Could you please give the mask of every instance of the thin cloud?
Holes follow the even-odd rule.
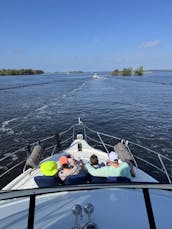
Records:
[[[160,45],[160,41],[158,40],[155,40],[151,41],[143,42],[140,46],[140,48],[153,48],[151,47],[159,46]]]

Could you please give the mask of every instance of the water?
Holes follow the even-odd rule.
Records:
[[[118,137],[128,139],[153,149],[167,156],[172,157],[172,72],[155,72],[146,74],[142,77],[112,77],[107,73],[100,73],[102,78],[94,80],[92,73],[74,74],[43,75],[25,76],[0,76],[0,158],[4,155],[37,140],[54,134],[58,131],[62,131],[77,122],[78,114],[86,122],[89,127]],[[0,173],[4,171],[11,165],[11,161],[3,162],[0,165]],[[13,155],[12,161],[20,159],[18,155]]]

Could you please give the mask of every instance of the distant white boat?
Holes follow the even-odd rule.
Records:
[[[101,76],[96,73],[93,75],[93,79],[101,79]]]

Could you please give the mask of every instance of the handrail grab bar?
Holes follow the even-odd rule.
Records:
[[[145,160],[144,159],[137,156],[135,156],[137,159],[149,165],[158,170],[158,171],[163,173],[164,175],[165,173],[166,172],[155,165]],[[138,168],[139,168],[139,167],[138,166]]]
[[[1,178],[9,172],[13,170],[13,169],[17,167],[21,164],[25,162],[25,160],[22,160],[22,161],[16,164],[12,167],[6,171],[2,174],[0,175],[0,179]]]
[[[133,183],[114,183],[98,184],[94,184],[74,185],[69,185],[53,187],[49,187],[32,189],[12,190],[8,191],[0,191],[0,200],[5,200],[10,199],[23,197],[27,197],[33,195],[39,195],[53,193],[57,192],[74,191],[89,190],[98,189],[102,189],[110,187],[115,188],[125,188],[129,189],[144,188],[155,189],[160,189],[165,190],[172,191],[172,185],[170,184],[150,183],[135,182]]]
[[[157,155],[158,153],[159,152],[157,152],[153,150],[138,144],[128,140],[129,143],[131,144],[147,150],[148,151],[149,151]],[[98,133],[100,134],[107,137],[113,138],[119,140],[120,140],[122,139],[108,134],[105,134],[101,132]],[[97,132],[93,130],[85,125],[85,128],[89,130],[90,132],[97,133]],[[160,154],[161,156],[162,157],[170,161],[171,163],[172,161],[172,159],[170,159],[163,155],[159,153]]]

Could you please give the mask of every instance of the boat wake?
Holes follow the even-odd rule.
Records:
[[[45,109],[48,108],[48,105],[44,105],[40,107],[35,110],[36,112],[40,112],[40,113],[44,112]]]
[[[1,132],[5,132],[9,135],[12,135],[14,132],[12,128],[8,127],[8,126],[10,123],[15,121],[19,119],[20,118],[11,118],[13,119],[3,121],[2,124],[1,128],[0,129]]]
[[[60,103],[64,102],[65,99],[69,99],[69,98],[74,96],[78,94],[77,93],[83,89],[87,84],[90,80],[88,80],[84,81],[81,85],[78,85],[80,86],[73,89],[67,93],[66,93],[61,96],[57,96],[59,97],[53,98],[53,100],[54,102],[49,105],[57,106],[60,101]]]
[[[7,135],[13,135],[14,133],[18,135],[22,135],[23,133],[23,131],[18,129],[19,127],[24,125],[24,123],[28,122],[29,119],[32,119],[33,121],[33,117],[40,120],[41,119],[43,118],[50,119],[53,114],[54,116],[54,111],[52,111],[54,106],[58,107],[64,105],[65,100],[75,96],[80,91],[85,87],[89,80],[87,80],[85,81],[77,87],[73,89],[67,93],[62,94],[62,95],[52,99],[49,103],[41,105],[30,112],[28,113],[22,114],[22,116],[16,118],[12,118],[8,120],[4,120],[1,125],[0,129],[0,133],[1,132]],[[61,110],[56,111],[56,109],[55,108],[56,113],[64,113],[64,107],[64,106],[60,108],[63,109],[63,111]],[[37,130],[36,126],[34,125],[31,129],[33,132]],[[24,108],[25,106],[28,110],[29,108],[27,104],[24,104]]]

